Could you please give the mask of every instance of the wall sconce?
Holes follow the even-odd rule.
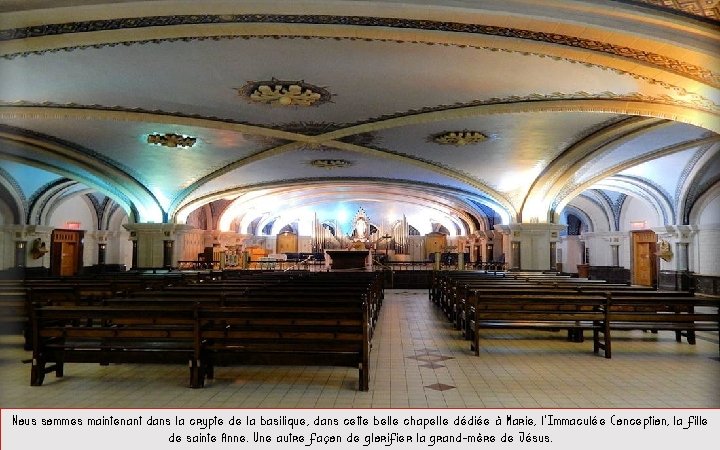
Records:
[[[33,259],[38,259],[45,255],[48,251],[45,243],[40,238],[36,238],[33,242],[31,247],[30,254]]]

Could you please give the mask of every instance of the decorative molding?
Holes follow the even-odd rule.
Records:
[[[23,204],[17,206],[26,206],[28,201],[24,192],[21,186],[15,178],[7,171],[4,168],[0,167],[0,177],[4,178],[8,184],[12,187],[16,194],[18,195],[19,199]],[[12,203],[15,203],[14,199]]]
[[[280,124],[276,124],[272,125],[272,128],[292,133],[300,134],[308,136],[317,136],[342,129],[348,125],[330,122],[298,121],[296,122],[291,122]]]
[[[99,199],[92,193],[88,193],[84,195],[92,206],[97,220],[97,229],[101,231],[102,221],[103,209],[105,202],[101,204]],[[108,197],[105,197],[105,201],[107,201]]]
[[[348,160],[340,159],[318,159],[308,162],[311,166],[325,169],[329,170],[339,168],[347,168],[355,164],[353,162]]]
[[[95,193],[87,193],[85,195],[92,205],[96,214],[97,220],[97,224],[98,230],[103,230],[104,219],[104,215],[107,208],[111,201],[110,197],[103,195],[102,201],[96,197]]]
[[[651,204],[655,204],[660,208],[660,212],[663,218],[664,224],[669,224],[673,223],[676,216],[676,206],[673,201],[673,197],[659,184],[647,178],[637,176],[623,175],[617,174],[613,176],[623,180],[629,180],[643,192],[647,196],[646,200],[650,200]],[[671,211],[666,211],[659,200],[665,201],[669,207]]]
[[[113,216],[117,211],[119,209],[121,209],[121,207],[117,202],[113,201],[109,208],[107,214],[104,216],[106,217],[105,224],[105,229],[109,229],[110,220],[111,220]]]
[[[645,63],[707,83],[715,87],[720,86],[720,74],[711,71],[692,64],[654,53],[590,39],[560,34],[488,25],[441,21],[410,19],[351,16],[316,15],[238,14],[211,15],[206,14],[193,15],[155,16],[49,24],[20,28],[0,30],[0,42],[46,36],[114,30],[185,25],[197,25],[235,23],[278,23],[320,25],[339,25],[394,28],[496,36],[547,43],[598,52]],[[140,41],[131,41],[62,48],[66,50],[133,44]],[[53,49],[44,51],[15,53],[4,57],[13,57],[59,50]],[[183,37],[172,40],[189,41],[199,38]],[[226,36],[213,36],[205,39],[220,39]],[[162,38],[144,42],[162,42]],[[435,45],[434,41],[427,44]]]
[[[578,196],[589,202],[600,210],[603,213],[610,229],[615,221],[614,217],[610,217],[610,213],[614,215],[612,211],[612,203],[604,192],[595,189],[585,191]],[[586,214],[592,225],[592,229],[589,231],[595,231],[595,226],[591,219],[591,216],[586,211],[576,205],[573,205],[569,202],[567,206],[572,206],[575,210]]]
[[[318,136],[340,130],[354,124],[341,124],[330,122],[304,122],[293,122],[281,124],[275,124],[271,126],[274,129],[296,134],[301,134],[307,136]],[[378,143],[379,139],[376,133],[372,132],[366,132],[349,135],[337,139],[342,142],[360,146],[367,146]],[[337,150],[320,144],[314,144],[306,143],[302,145],[301,149],[326,151],[324,150]]]
[[[677,100],[668,95],[656,96],[650,96],[638,93],[618,94],[607,91],[595,94],[580,91],[573,93],[566,93],[556,92],[549,94],[541,94],[535,93],[522,96],[495,97],[448,104],[444,104],[381,115],[352,123],[338,124],[332,124],[340,129],[382,121],[430,113],[482,106],[498,105],[519,103],[551,101],[596,100],[612,100],[626,102],[642,102],[702,110],[716,114],[720,112],[720,106],[710,101],[697,102]],[[151,110],[140,108],[130,108],[118,106],[107,106],[95,104],[86,105],[73,103],[35,102],[22,101],[14,102],[8,102],[0,99],[0,107],[35,107],[79,109],[89,110],[169,115],[186,118],[218,121],[235,124],[262,127],[252,123],[214,116],[206,116],[159,110]],[[13,114],[13,118],[31,118],[37,116],[29,113]],[[576,112],[581,110],[569,107],[561,110]]]
[[[613,231],[620,231],[620,223],[622,208],[628,196],[622,192],[614,191],[612,192],[619,192],[617,197],[614,201],[603,189],[591,189],[595,194],[603,199],[608,207],[612,215],[612,223],[616,229]]]
[[[69,189],[83,183],[63,177],[48,182],[35,190],[28,200],[28,208],[27,212],[26,223],[30,225],[41,225],[43,222],[43,215],[47,213],[48,209],[52,207],[51,203],[59,199],[55,197],[62,194]],[[34,212],[37,217],[32,217]]]
[[[431,135],[427,140],[441,145],[450,145],[457,146],[476,145],[488,139],[488,136],[478,131],[462,130],[464,131],[447,131]]]
[[[715,175],[703,183],[693,183],[687,194],[683,211],[683,225],[690,225],[690,214],[698,199],[714,185],[720,183],[720,173]],[[697,175],[698,180],[708,172],[707,165],[702,172]]]
[[[615,200],[615,201],[610,203],[611,209],[613,214],[615,225],[615,230],[620,232],[621,226],[620,222],[621,218],[621,214],[623,206],[628,197],[625,193],[620,193],[620,194]]]
[[[4,179],[8,186],[0,182],[0,200],[4,201],[13,214],[12,223],[20,225],[22,220],[24,220],[23,214],[25,209],[27,206],[27,200],[23,191],[22,188],[14,177],[7,171],[0,166],[0,178]],[[11,192],[8,187],[14,191],[15,192]],[[6,225],[8,221],[6,218]]]
[[[273,78],[268,81],[249,81],[243,86],[235,89],[241,97],[243,97],[254,103],[267,104],[279,106],[300,106],[304,107],[313,106],[318,106],[331,100],[332,94],[324,88],[307,83],[303,80],[297,81],[283,81]]]
[[[690,15],[710,19],[716,21],[720,20],[720,0],[633,0],[633,3],[640,3],[654,6],[660,9],[677,11]]]
[[[195,145],[197,138],[189,136],[172,133],[160,134],[154,133],[147,136],[147,143],[157,145],[173,148],[180,147],[189,148]]]
[[[579,226],[577,230],[577,234],[572,234],[571,224],[567,223],[567,229],[561,230],[559,234],[563,236],[574,235],[580,235],[589,232],[594,232],[595,226],[589,214],[585,210],[574,205],[567,205],[563,210],[564,216],[573,215],[579,220]],[[595,200],[587,196],[583,196],[584,199],[601,208],[602,209],[601,205]]]
[[[299,39],[308,40],[312,39],[323,40],[331,39],[336,40],[347,40],[354,41],[358,40],[402,44],[418,44],[435,45],[435,42],[428,41],[375,38],[343,37],[309,36],[283,35],[222,35],[209,37],[203,36],[176,38],[169,38],[129,41],[101,44],[83,45],[45,50],[40,50],[0,55],[0,58],[8,59],[61,51],[69,51],[106,47],[154,44],[180,41],[185,42],[211,40],[232,40],[241,39],[245,40],[256,39]],[[689,97],[694,101],[711,102],[706,98],[694,92],[689,92],[685,88],[632,72],[585,61],[535,52],[524,51],[495,47],[466,44],[443,43],[438,45],[461,48],[468,48],[478,50],[484,50],[544,58],[550,58],[557,61],[564,61],[606,71],[611,71],[619,75],[628,76],[638,80],[642,80],[650,84],[661,86],[666,89],[675,91],[678,96]]]
[[[605,200],[610,208],[610,212],[612,213],[613,224],[615,227],[615,231],[620,231],[620,216],[622,213],[622,208],[625,203],[625,200],[627,200],[627,194],[619,192],[617,197],[614,201],[603,189],[593,189],[597,194]]]
[[[697,150],[685,166],[682,171],[677,184],[674,198],[675,202],[679,209],[681,208],[680,201],[682,193],[691,174],[695,170],[696,166],[701,159],[712,147],[712,145],[708,145]]]

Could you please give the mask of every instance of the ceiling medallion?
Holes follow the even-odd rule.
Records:
[[[438,144],[459,146],[472,145],[477,144],[488,139],[488,136],[478,131],[469,131],[466,130],[462,131],[448,131],[430,136],[429,140]]]
[[[175,134],[174,133],[164,134],[160,134],[154,133],[147,136],[147,143],[174,148],[179,147],[192,147],[196,143],[197,139],[193,137]]]
[[[352,166],[354,162],[350,161],[341,159],[318,159],[312,160],[309,164],[315,167],[327,169],[346,168]]]
[[[273,78],[269,81],[251,81],[242,87],[236,89],[239,95],[246,98],[251,102],[283,106],[315,106],[330,101],[331,95],[326,89],[306,83],[302,80],[298,81],[281,81]]]

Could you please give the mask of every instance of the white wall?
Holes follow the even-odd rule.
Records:
[[[645,225],[644,229],[649,229],[664,225],[662,217],[659,214],[652,206],[645,201],[634,197],[628,196],[623,204],[620,217],[620,231],[626,231],[628,232],[633,230],[631,223],[644,221]]]
[[[702,275],[720,276],[720,187],[716,187],[697,202],[690,216],[691,225],[695,225],[696,229],[690,252],[690,270]]]
[[[128,222],[128,217],[124,210],[118,209],[109,222],[108,228],[111,233],[108,242],[106,257],[106,264],[124,264],[129,269],[132,264],[132,244],[130,240],[130,233],[122,226]]]
[[[81,195],[76,195],[69,198],[61,200],[52,211],[48,221],[48,225],[54,228],[67,228],[66,222],[71,221],[80,223],[79,230],[93,231],[97,229],[97,221],[95,213],[87,201],[83,199]]]

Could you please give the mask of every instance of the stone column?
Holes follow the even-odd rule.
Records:
[[[184,255],[184,244],[183,235],[195,229],[191,226],[183,224],[167,224],[142,223],[138,224],[127,224],[123,225],[130,233],[130,240],[135,242],[137,255],[136,267],[143,268],[176,267],[178,262]]]
[[[678,290],[686,290],[690,288],[692,284],[689,258],[690,246],[695,230],[687,225],[667,225],[662,227],[652,228],[658,238],[656,253],[658,260],[659,274],[658,284],[661,289]]]
[[[592,260],[588,262],[593,266],[610,266],[619,267],[629,266],[630,252],[629,234],[626,232],[606,231],[608,232],[590,232],[582,233],[581,238],[589,252]]]
[[[506,261],[510,269],[529,270],[556,270],[551,265],[551,242],[557,242],[559,238],[559,232],[564,229],[565,225],[545,223],[521,223],[506,225],[496,225],[494,229],[503,234]]]

